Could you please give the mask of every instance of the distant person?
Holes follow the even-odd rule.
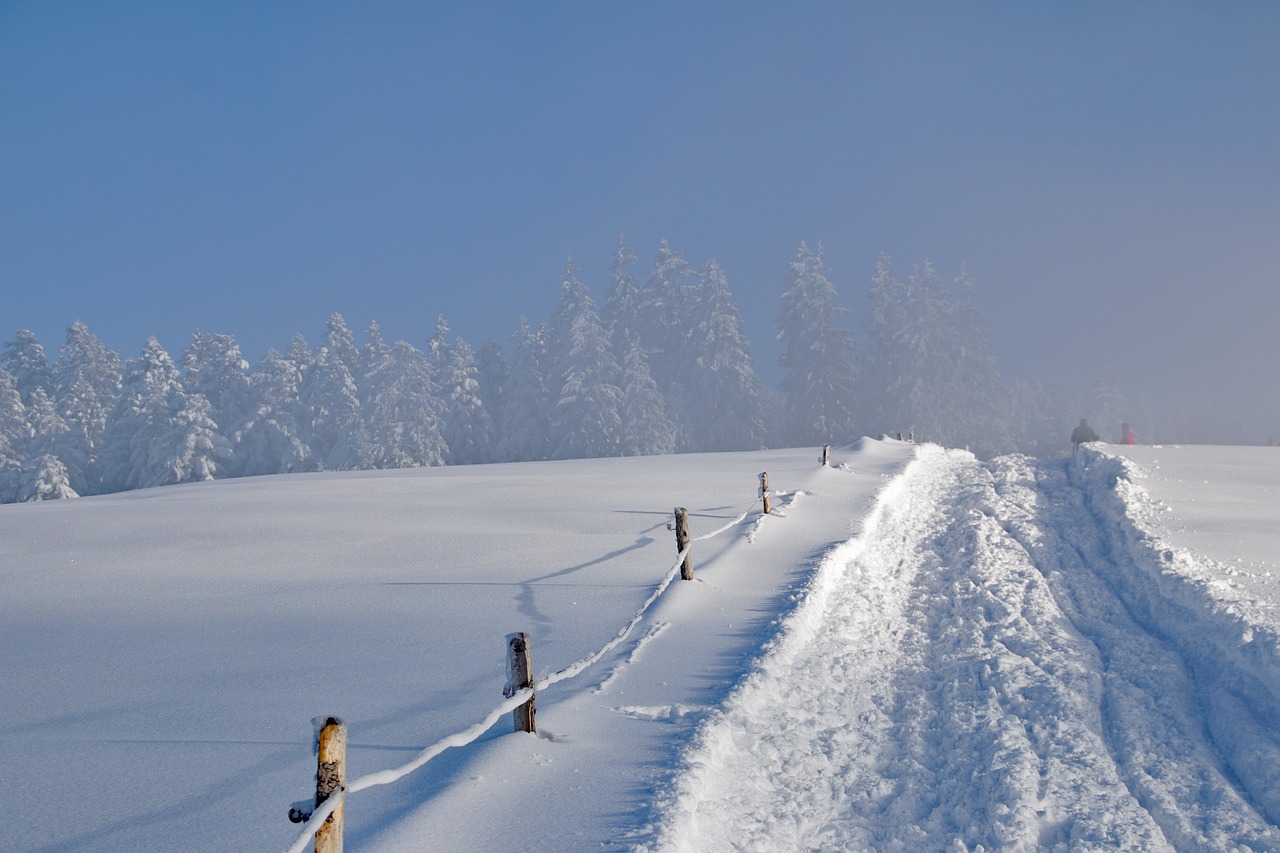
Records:
[[[1130,425],[1127,422],[1122,424],[1121,430],[1122,434],[1121,443],[1125,445],[1135,445],[1135,438],[1134,433]]]
[[[1078,427],[1075,428],[1071,436],[1071,440],[1073,444],[1073,453],[1077,450],[1080,444],[1090,442],[1095,442],[1100,440],[1094,429],[1087,424],[1087,419],[1082,418]]]

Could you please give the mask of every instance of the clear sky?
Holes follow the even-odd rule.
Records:
[[[888,251],[902,275],[927,257],[949,278],[966,262],[1006,373],[1085,384],[1106,368],[1131,392],[1185,396],[1190,407],[1233,408],[1244,419],[1280,419],[1280,2],[899,3],[817,2],[344,3],[168,2],[55,3],[0,0],[0,338],[30,327],[54,356],[69,323],[78,319],[127,356],[153,334],[176,356],[196,329],[234,334],[252,362],[299,331],[315,344],[330,313],[340,311],[359,336],[376,319],[387,337],[423,344],[441,312],[468,342],[507,338],[521,313],[540,321],[551,312],[566,255],[573,255],[594,295],[602,300],[617,234],[626,233],[646,271],[663,236],[697,266],[714,256],[727,271],[765,378],[776,378],[773,323],[787,264],[800,240],[823,244],[856,328],[878,253]]]

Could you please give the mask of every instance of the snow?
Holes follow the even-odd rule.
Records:
[[[0,749],[6,757],[0,794],[13,851],[287,849],[300,832],[286,812],[314,783],[311,719],[334,713],[349,725],[346,843],[353,850],[677,850],[1280,849],[1280,452],[1270,448],[1088,446],[1070,460],[1005,457],[984,463],[961,451],[866,439],[832,451],[833,467],[819,468],[815,449],[265,477],[184,485],[61,502],[0,506]],[[526,631],[538,681],[538,735],[511,733],[504,637]],[[678,581],[671,506],[690,509],[694,581]],[[774,513],[760,516],[757,473],[769,471]]]

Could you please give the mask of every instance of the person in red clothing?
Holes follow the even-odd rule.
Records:
[[[1131,445],[1135,444],[1135,438],[1134,433],[1130,425],[1126,422],[1122,424],[1122,436],[1121,443],[1127,445]]]

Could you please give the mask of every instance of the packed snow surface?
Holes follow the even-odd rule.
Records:
[[[1086,447],[1071,459],[1000,458],[984,464],[965,452],[868,439],[833,451],[833,466],[820,469],[814,449],[227,480],[54,503],[0,507],[0,804],[12,851],[285,850],[299,833],[284,815],[314,784],[311,719],[332,713],[347,720],[350,744],[345,815],[347,850],[401,850],[1280,850],[1280,452],[1272,448]],[[538,735],[512,734],[504,700],[506,634],[526,631],[538,680]],[[662,584],[676,566],[671,507],[689,508],[695,580]],[[759,514],[757,472],[769,471],[773,513]]]

